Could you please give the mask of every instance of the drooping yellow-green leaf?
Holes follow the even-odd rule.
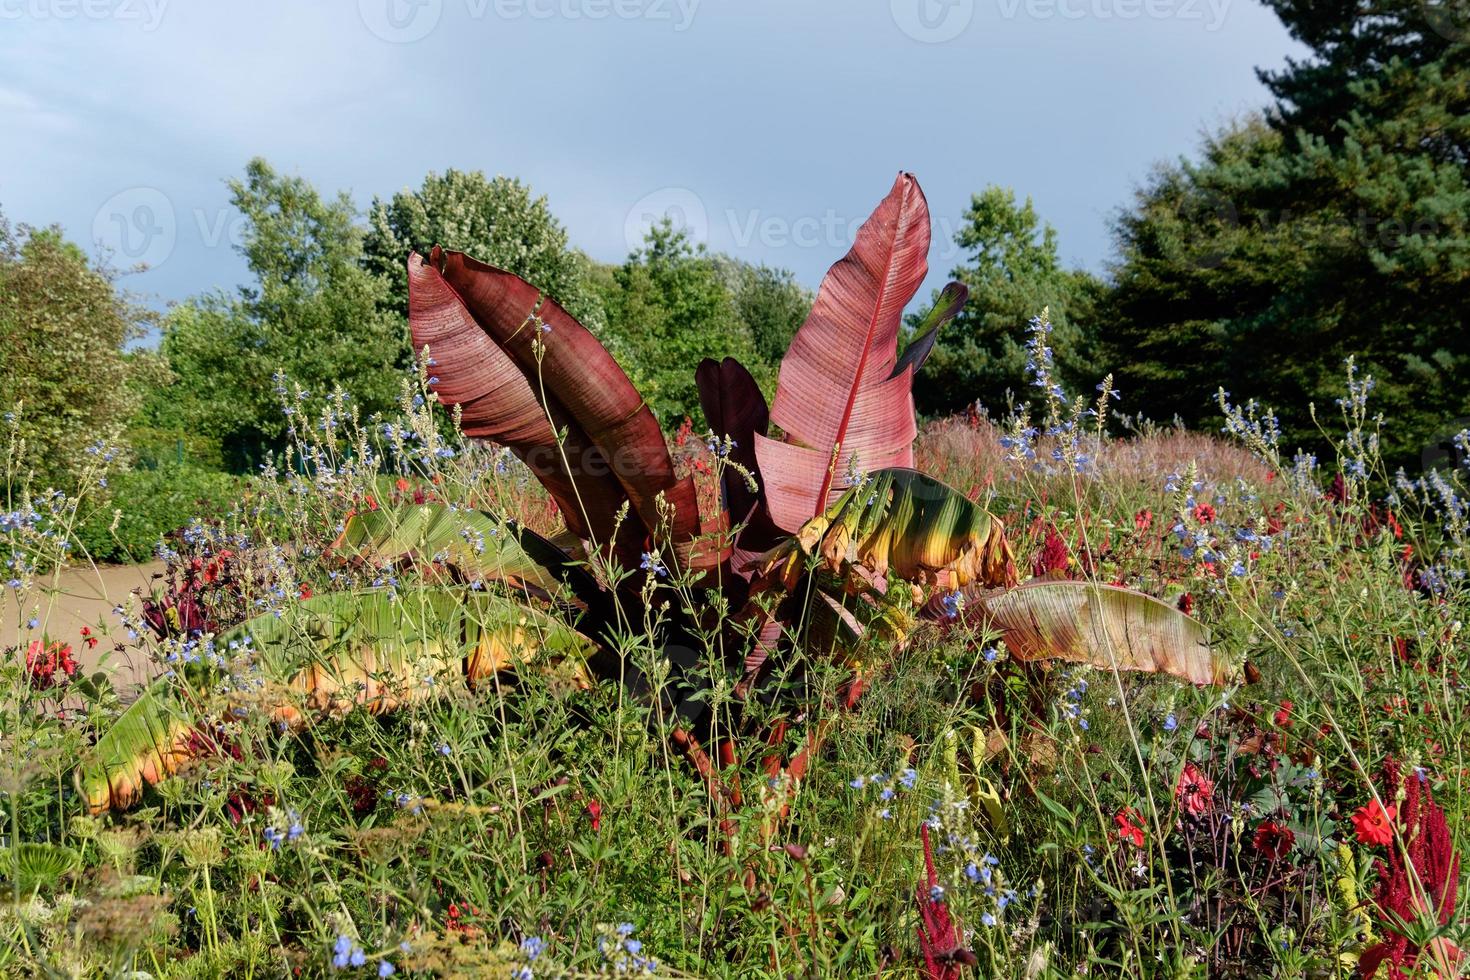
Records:
[[[90,812],[126,808],[135,802],[146,786],[152,785],[173,774],[194,755],[190,745],[194,724],[176,682],[170,679],[160,679],[152,683],[111,725],[86,755],[77,773],[77,787]]]
[[[327,593],[254,618],[214,638],[214,649],[227,657],[247,660],[260,669],[248,672],[248,684],[232,684],[235,707],[261,709],[279,726],[294,727],[314,716],[343,713],[360,706],[375,714],[430,698],[457,682],[474,688],[497,671],[531,666],[576,685],[588,684],[583,661],[595,649],[592,641],[555,618],[508,598],[469,589],[423,588],[397,592],[384,589],[350,593]],[[114,722],[84,759],[77,776],[78,787],[92,812],[129,807],[146,788],[177,772],[186,762],[213,753],[213,720],[193,717],[179,680],[158,680]]]
[[[580,660],[593,650],[591,641],[554,617],[507,598],[470,589],[421,588],[402,591],[382,590],[321,595],[291,608],[280,617],[269,614],[255,618],[218,638],[217,644],[249,645],[267,677],[285,681],[285,689],[273,709],[274,720],[293,725],[303,720],[303,711],[339,713],[361,705],[375,714],[433,696],[442,685],[463,676],[472,687],[496,671],[532,664],[552,668],[568,662],[575,675]]]
[[[1013,560],[1000,521],[950,486],[912,469],[892,468],[877,471],[843,493],[822,516],[812,519],[789,541],[768,555],[763,565],[770,570],[783,562],[793,571],[800,555],[818,557],[827,570],[843,576],[853,572],[874,580],[900,580],[918,588],[924,594],[961,588],[972,583],[995,586],[1014,580]]]
[[[568,577],[585,578],[586,573],[569,565],[566,554],[549,541],[512,522],[503,522],[484,512],[440,503],[423,503],[361,512],[350,518],[333,548],[377,566],[407,557],[424,564],[441,563],[459,569],[467,581],[504,582],[516,588],[530,588],[544,594],[554,594]]]
[[[1098,668],[1171,674],[1196,684],[1225,684],[1234,671],[1228,657],[1211,647],[1206,629],[1197,620],[1150,596],[1120,587],[1076,581],[1031,581],[1011,589],[967,595],[966,614],[1002,634],[1007,651],[1018,660],[1061,660],[1090,664]]]

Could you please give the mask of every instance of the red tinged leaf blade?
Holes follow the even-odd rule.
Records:
[[[658,423],[620,367],[590,332],[551,299],[519,277],[466,256],[435,247],[428,263],[439,271],[479,328],[516,366],[537,394],[543,382],[553,420],[577,432],[581,441],[570,467],[580,494],[587,478],[601,478],[620,487],[632,506],[632,514],[645,536],[685,546],[699,534],[700,522],[693,480],[677,477]],[[474,364],[452,365],[438,356],[435,372],[443,385]],[[533,313],[547,329],[539,335],[545,350],[539,362],[532,343],[536,336]],[[598,527],[588,514],[590,527],[605,542],[607,529]],[[630,547],[620,542],[618,552],[627,558]],[[415,346],[422,346],[416,331]]]
[[[930,232],[929,212],[916,178],[901,173],[889,194],[859,230],[853,249],[828,272],[810,315],[796,335],[782,363],[771,419],[787,434],[784,444],[758,435],[755,442],[770,513],[778,526],[791,532],[826,509],[832,493],[850,485],[849,472],[913,465],[912,443],[917,433],[911,389],[912,365],[898,366],[897,345],[903,310],[926,277]]]
[[[435,362],[433,388],[445,405],[461,405],[463,428],[467,436],[490,440],[507,447],[525,462],[555,500],[569,529],[580,538],[606,541],[616,520],[614,515],[627,498],[619,484],[607,478],[606,460],[577,427],[569,426],[564,412],[553,404],[551,418],[521,367],[476,322],[438,271],[415,253],[408,259],[409,315],[415,351],[428,347]],[[558,448],[550,420],[567,429],[566,446]],[[570,474],[565,463],[574,464]]]
[[[727,357],[721,362],[704,358],[695,374],[702,409],[716,437],[734,440],[728,457],[751,474],[758,474],[754,439],[767,433],[770,413],[758,385],[747,369],[736,359]],[[731,525],[743,524],[732,549],[731,566],[735,573],[749,581],[751,564],[779,541],[782,532],[772,522],[766,507],[763,488],[758,476],[753,491],[745,475],[734,467],[727,467],[722,475],[722,502]]]

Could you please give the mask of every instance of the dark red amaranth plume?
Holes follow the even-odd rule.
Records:
[[[961,931],[942,898],[934,862],[928,827],[923,825],[921,832],[926,869],[926,881],[921,883],[916,890],[916,899],[921,918],[921,924],[916,931],[925,963],[925,976],[930,980],[957,980],[961,975],[961,966],[978,964],[977,957],[961,944]]]
[[[1037,578],[1050,577],[1067,577],[1068,573],[1069,558],[1066,542],[1060,535],[1054,525],[1047,525],[1043,546],[1033,562],[1032,574]]]
[[[1442,808],[1435,803],[1426,777],[1417,772],[1405,781],[1397,762],[1390,760],[1385,767],[1386,787],[1395,799],[1401,786],[1404,795],[1397,814],[1403,847],[1390,846],[1387,862],[1380,861],[1374,901],[1383,914],[1384,940],[1365,951],[1359,964],[1364,978],[1376,977],[1380,965],[1388,964],[1387,980],[1408,980],[1421,956],[1427,957],[1429,965],[1442,976],[1457,976],[1465,954],[1453,941],[1442,937],[1431,940],[1425,949],[1414,945],[1408,937],[1396,931],[1397,922],[1422,923],[1432,914],[1439,925],[1447,925],[1455,910],[1459,865]]]

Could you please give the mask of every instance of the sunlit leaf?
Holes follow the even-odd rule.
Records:
[[[1147,595],[1119,587],[1076,581],[1030,581],[1012,589],[967,594],[965,616],[1001,633],[1008,653],[1019,661],[1052,659],[1089,664],[1104,669],[1168,673],[1196,684],[1225,684],[1234,671],[1228,656],[1211,648],[1207,632],[1199,621]]]
[[[905,172],[859,231],[851,251],[831,268],[822,284],[811,313],[794,338],[782,364],[770,419],[785,432],[784,442],[756,435],[756,451],[771,517],[777,526],[792,532],[827,509],[830,493],[848,485],[852,459],[864,470],[913,465],[912,444],[917,431],[911,391],[912,365],[898,366],[897,342],[904,308],[925,279],[931,234],[929,211],[916,179]]]

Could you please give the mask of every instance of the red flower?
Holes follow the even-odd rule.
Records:
[[[299,599],[306,600],[313,598],[313,593],[308,583],[301,583],[298,590]]]
[[[1192,614],[1194,605],[1194,601],[1190,593],[1186,592],[1179,597],[1177,605],[1179,610],[1187,615]]]
[[[480,935],[481,931],[475,923],[475,919],[481,914],[478,908],[468,903],[459,903],[451,902],[447,909],[446,920],[446,930],[463,933],[468,938],[474,938]]]
[[[1214,783],[1192,762],[1185,765],[1175,789],[1175,795],[1182,809],[1191,816],[1202,816],[1210,810],[1214,788]]]
[[[1146,532],[1152,524],[1153,518],[1151,510],[1145,508],[1136,512],[1134,519],[1136,529],[1140,532]]]
[[[590,824],[592,831],[595,833],[600,831],[600,821],[602,810],[600,802],[594,798],[589,800],[585,808]]]
[[[48,642],[39,639],[31,641],[27,649],[25,666],[28,682],[34,690],[47,690],[57,685],[57,673],[64,675],[63,684],[75,676],[78,668],[71,646],[58,641]]]
[[[1206,503],[1201,503],[1195,507],[1193,513],[1195,520],[1201,523],[1210,523],[1216,520],[1216,511],[1213,505]]]
[[[1131,807],[1124,807],[1115,814],[1114,820],[1118,827],[1117,833],[1120,839],[1131,843],[1137,847],[1143,847],[1145,842],[1145,832],[1142,825],[1142,817],[1136,809]]]
[[[1278,727],[1290,727],[1292,723],[1291,718],[1291,712],[1294,706],[1290,699],[1281,701],[1279,709],[1274,713],[1273,720]]]
[[[1257,851],[1276,861],[1285,857],[1293,847],[1295,840],[1294,832],[1284,825],[1276,821],[1264,821],[1257,828],[1254,835],[1253,845]]]
[[[1396,806],[1390,804],[1386,809],[1379,800],[1375,799],[1354,812],[1350,818],[1355,828],[1358,839],[1368,846],[1391,844],[1393,837],[1392,822],[1397,812]]]
[[[95,648],[99,642],[97,638],[93,636],[90,627],[84,626],[79,630],[84,642],[89,649]]]

